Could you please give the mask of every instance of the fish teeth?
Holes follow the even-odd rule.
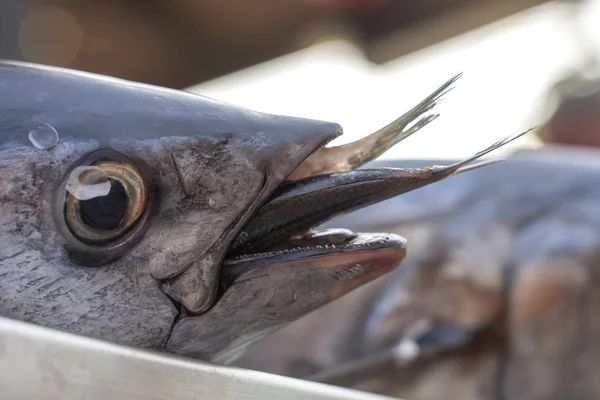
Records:
[[[246,260],[259,258],[264,257],[268,257],[277,255],[281,255],[295,253],[305,251],[316,250],[339,249],[346,247],[347,246],[338,246],[334,244],[325,244],[323,245],[320,244],[312,246],[300,246],[276,251],[272,251],[249,254],[243,254],[232,257],[232,260]],[[364,244],[358,244],[352,246],[359,247],[366,246]]]

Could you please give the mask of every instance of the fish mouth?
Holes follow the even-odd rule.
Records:
[[[396,144],[404,140],[436,119],[440,115],[430,112],[463,74],[458,74],[449,79],[413,108],[385,127],[362,139],[352,143],[335,147],[326,147],[326,142],[311,154],[292,172],[241,231],[227,252],[224,267],[231,271],[243,271],[259,265],[263,262],[304,259],[313,259],[335,254],[365,251],[378,251],[391,248],[401,249],[398,259],[399,264],[405,256],[405,239],[395,235],[363,233],[354,233],[345,229],[318,231],[313,230],[318,224],[355,207],[361,201],[353,202],[354,207],[345,204],[332,206],[326,211],[320,210],[311,193],[313,187],[318,192],[320,183],[313,179],[320,176],[320,180],[336,179],[331,174],[350,173],[366,163],[375,159]],[[295,186],[308,189],[305,194],[306,202],[299,201],[303,211],[296,220],[287,217],[295,205],[293,198],[289,205],[281,205],[281,194],[287,192]],[[263,215],[272,206],[282,210],[275,215]],[[326,188],[320,197],[323,201],[327,201],[328,192]],[[345,192],[343,186],[349,187],[342,182],[338,185]],[[258,225],[266,229],[254,229]],[[267,237],[259,238],[265,232]],[[289,229],[281,228],[287,225]]]
[[[403,249],[397,254],[398,266],[405,256],[405,240],[399,236],[376,233],[356,233],[343,229],[320,231],[313,230],[332,219],[436,182],[454,175],[497,162],[499,160],[481,160],[482,157],[528,133],[532,129],[505,137],[464,160],[447,166],[426,166],[422,168],[394,168],[360,169],[362,165],[377,158],[390,148],[413,134],[440,116],[431,111],[461,75],[457,75],[450,79],[410,110],[387,126],[358,141],[337,147],[320,147],[305,159],[272,194],[257,212],[252,216],[229,247],[223,266],[233,271],[244,271],[275,259],[281,262],[285,260],[312,259],[343,253],[347,254],[369,250],[372,254],[390,248]]]

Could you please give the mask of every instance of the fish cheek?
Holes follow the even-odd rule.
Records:
[[[156,180],[159,196],[160,210],[148,233],[152,256],[150,262],[150,269],[154,277],[159,280],[172,279],[184,273],[194,264],[198,268],[188,273],[193,275],[193,284],[185,285],[185,291],[204,292],[207,286],[216,286],[220,262],[231,239],[232,229],[254,204],[264,184],[264,173],[249,161],[241,151],[236,151],[235,145],[226,140],[215,140],[207,138],[170,147],[167,155],[162,157],[160,162],[161,170]],[[169,293],[181,301],[182,295]],[[180,292],[184,289],[172,289],[176,292]]]

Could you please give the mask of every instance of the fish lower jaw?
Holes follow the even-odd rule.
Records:
[[[227,258],[224,262],[224,266],[229,266],[241,263],[254,262],[264,262],[291,261],[330,255],[338,253],[345,254],[359,251],[384,249],[397,247],[405,249],[406,239],[394,234],[378,233],[354,233],[345,229],[329,229],[321,231],[313,231],[301,237],[295,237],[267,251],[247,254],[242,254]]]

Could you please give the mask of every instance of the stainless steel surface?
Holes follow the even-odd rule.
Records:
[[[387,398],[364,393],[273,375],[231,367],[219,366],[115,345],[101,341],[73,335],[5,318],[0,318],[0,398],[25,400],[36,399],[175,399],[179,400],[192,399],[353,399],[375,400]]]

